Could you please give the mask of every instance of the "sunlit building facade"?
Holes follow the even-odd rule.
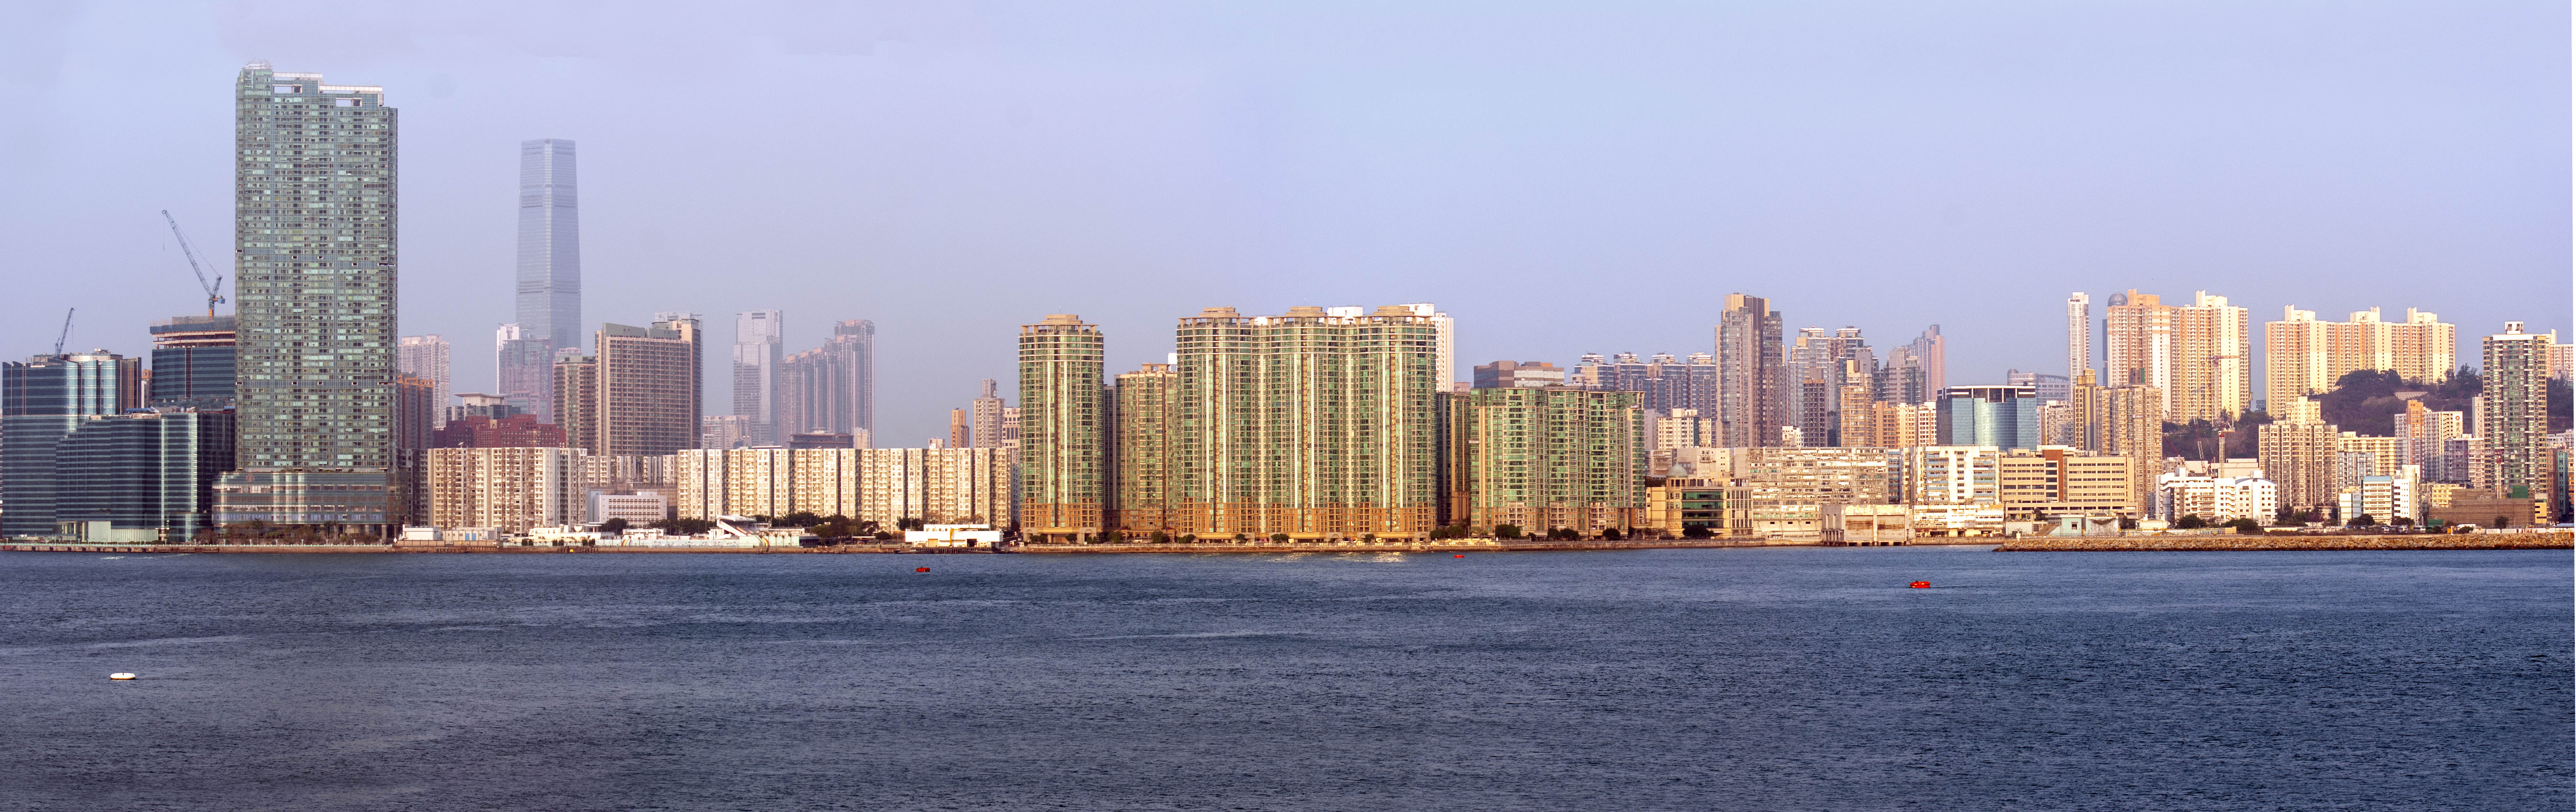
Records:
[[[1024,538],[1034,542],[1087,542],[1099,539],[1108,527],[1110,425],[1105,374],[1105,339],[1098,327],[1070,314],[1055,314],[1021,328],[1018,339],[1019,387],[1019,514]]]
[[[1436,366],[1442,323],[1405,306],[1388,306],[1364,315],[1333,315],[1319,307],[1297,307],[1280,316],[1243,316],[1231,308],[1211,308],[1181,320],[1177,330],[1175,489],[1167,514],[1174,529],[1204,537],[1237,535],[1305,539],[1426,537],[1436,523],[1438,422],[1433,399],[1447,378]],[[1034,401],[1023,397],[1023,448],[1037,440],[1026,433]]]
[[[236,84],[236,312],[238,327],[238,470],[217,486],[219,522],[328,525],[344,532],[385,535],[395,465],[393,379],[397,369],[397,116],[380,87],[328,85],[320,74],[278,72],[264,61],[243,68]]]

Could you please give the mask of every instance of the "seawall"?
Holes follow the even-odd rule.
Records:
[[[1334,543],[1298,542],[1090,544],[1021,545],[1009,549],[1017,553],[1073,554],[1126,553],[1367,553],[1408,552],[1431,553],[1621,550],[1753,547],[1786,545],[1813,546],[1814,542],[1787,542],[1752,539],[1661,540],[1623,541],[1466,539],[1434,541]]]
[[[358,544],[302,545],[211,545],[165,544],[129,545],[36,542],[0,544],[0,552],[56,552],[163,555],[179,554],[344,553],[593,554],[725,553],[730,554],[988,554],[998,551],[987,548],[940,547],[909,547],[901,545],[846,545],[835,547],[634,547],[612,546],[583,547],[468,545],[417,545]]]
[[[1819,546],[1811,539],[1736,539],[1619,541],[1474,539],[1414,542],[1337,543],[1255,543],[1016,545],[1001,549],[888,545],[847,545],[835,547],[587,547],[383,544],[280,545],[108,544],[17,542],[0,544],[0,552],[40,552],[157,555],[181,554],[394,553],[530,554],[1121,554],[1439,553],[1639,550]],[[2475,550],[2576,548],[2576,535],[2565,530],[2527,533],[2485,533],[2465,535],[2263,535],[2063,537],[1917,540],[1914,544],[1994,545],[1999,552],[2237,551],[2298,550]]]
[[[1154,553],[1243,553],[1256,554],[1315,553],[1591,551],[1782,546],[1816,546],[1814,540],[1752,539],[1719,540],[1604,541],[1592,540],[1511,540],[1477,539],[1418,542],[1322,543],[1083,544],[1015,545],[1002,548],[914,547],[899,545],[845,545],[834,547],[744,547],[502,546],[489,543],[457,545],[429,544],[314,544],[302,545],[102,544],[41,542],[0,543],[0,552],[47,552],[160,555],[181,554],[340,553],[575,554],[976,554],[1009,553],[1074,554]]]
[[[2300,534],[2260,535],[2049,537],[2008,540],[1995,549],[2000,552],[2187,551],[2376,550],[2449,550],[2576,549],[2576,535],[2567,530],[2521,533],[2358,535]]]

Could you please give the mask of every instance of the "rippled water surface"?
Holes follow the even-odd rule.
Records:
[[[2007,554],[1975,548],[1781,548],[1556,554],[1216,556],[866,555],[0,555],[0,809],[1389,809],[2567,809],[2571,804],[2571,557],[2567,551]]]

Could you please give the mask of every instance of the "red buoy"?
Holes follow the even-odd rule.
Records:
[[[919,567],[915,569],[915,572],[920,573],[925,573],[930,571],[930,568],[926,567]]]
[[[1464,558],[1463,554],[1455,554],[1452,558]]]
[[[1932,588],[1928,581],[1913,581],[1908,584],[1909,588],[1924,589]]]

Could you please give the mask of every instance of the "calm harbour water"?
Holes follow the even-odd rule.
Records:
[[[2573,803],[2571,555],[2566,551],[2006,554],[1975,548],[1778,548],[1555,554],[1217,556],[863,555],[0,555],[0,809],[1532,809],[2566,809]]]

